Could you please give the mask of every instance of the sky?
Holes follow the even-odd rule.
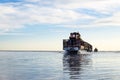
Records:
[[[63,44],[62,40],[64,39],[68,39],[70,31],[71,32],[78,32],[81,34],[81,38],[85,41],[88,42],[93,45],[93,48],[97,47],[99,51],[100,50],[109,51],[113,51],[120,50],[120,1],[118,0],[0,0],[0,50],[62,50],[63,46]]]

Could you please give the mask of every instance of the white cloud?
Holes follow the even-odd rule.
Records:
[[[106,18],[97,20],[96,22],[95,20],[95,24],[107,25],[112,26],[120,26],[120,12],[116,13],[114,13],[113,16]]]
[[[90,0],[74,0],[74,1],[73,0],[67,0],[67,1],[66,0],[60,0],[62,2],[61,4],[56,4],[56,7],[58,5],[58,7],[61,7],[61,8],[67,8],[67,9],[75,9],[75,8],[87,8],[87,9],[90,9],[91,8],[91,9],[95,9],[95,10],[109,10],[109,9],[118,7],[120,3],[120,1],[117,0],[109,0],[109,1],[108,0],[91,0],[91,1]],[[66,1],[67,3],[65,3]],[[64,4],[65,3],[65,4]]]
[[[25,2],[12,3],[8,3],[2,4],[1,2],[0,9],[0,31],[6,32],[7,31],[14,30],[14,29],[23,27],[27,24],[59,24],[64,25],[64,24],[68,26],[70,23],[73,27],[90,27],[96,26],[113,25],[119,25],[119,21],[120,21],[118,17],[119,17],[120,13],[119,14],[120,8],[120,1],[114,0],[94,0],[89,1],[89,0],[69,0],[53,0],[49,1],[45,0],[25,0]],[[86,14],[75,11],[75,9],[88,9],[96,11],[100,13],[109,14],[109,12],[112,16],[113,13],[113,16],[106,17],[104,18],[98,18],[92,15]],[[77,24],[77,26],[76,26],[76,22],[77,23],[81,21],[86,21],[86,23],[82,24]],[[87,20],[92,20],[88,22],[90,23],[87,23]]]
[[[47,7],[41,6],[43,7],[39,7],[39,5],[27,4],[21,5],[23,6],[18,6],[14,7],[14,5],[9,4],[7,5],[1,5],[0,8],[1,11],[0,16],[0,29],[7,30],[5,29],[9,30],[17,28],[21,28],[22,27],[26,24],[34,24],[38,23],[37,24],[43,23],[47,24],[45,23],[50,24],[57,24],[68,23],[79,19],[90,18],[91,18],[90,16],[82,14],[80,14],[74,11],[70,10],[66,10],[57,8]]]
[[[87,24],[83,24],[83,25],[80,24],[76,25],[78,24],[74,25],[76,24],[70,25],[62,25],[66,27],[77,28],[81,28],[81,27],[85,28],[88,27],[86,28],[91,27],[106,27],[104,26],[109,27],[114,27],[112,26],[120,27],[120,12],[116,12],[118,13],[114,13],[113,16],[99,19],[96,19],[91,22]]]
[[[2,5],[0,6],[0,10],[1,12],[0,12],[0,30],[3,30],[3,31],[8,31],[8,30],[11,30],[12,28],[21,28],[22,26],[20,25],[22,22],[21,22],[23,20],[19,21],[19,18],[17,18],[16,14],[17,15],[17,13],[19,13],[19,10],[16,9],[16,8],[14,8],[13,6],[6,6],[6,5]],[[19,17],[20,17],[20,16]]]

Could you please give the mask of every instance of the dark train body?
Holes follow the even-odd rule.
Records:
[[[81,39],[81,35],[77,32],[72,32],[74,33],[70,33],[69,39],[63,39],[63,50],[64,50],[70,53],[77,52],[81,50],[88,51],[86,52],[91,52],[92,50],[92,45],[85,41]]]

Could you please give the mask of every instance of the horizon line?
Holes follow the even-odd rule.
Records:
[[[0,50],[0,52],[63,52],[65,50]],[[102,50],[97,52],[115,52],[113,51],[119,52],[120,50]],[[94,52],[93,50],[92,52]]]

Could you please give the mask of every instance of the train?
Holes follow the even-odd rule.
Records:
[[[81,36],[79,32],[74,32],[70,33],[70,35],[68,39],[63,39],[63,50],[67,51],[68,52],[77,52],[81,50],[82,52],[83,50],[88,52],[92,52],[92,48],[93,48],[91,44],[83,40],[82,40]]]

